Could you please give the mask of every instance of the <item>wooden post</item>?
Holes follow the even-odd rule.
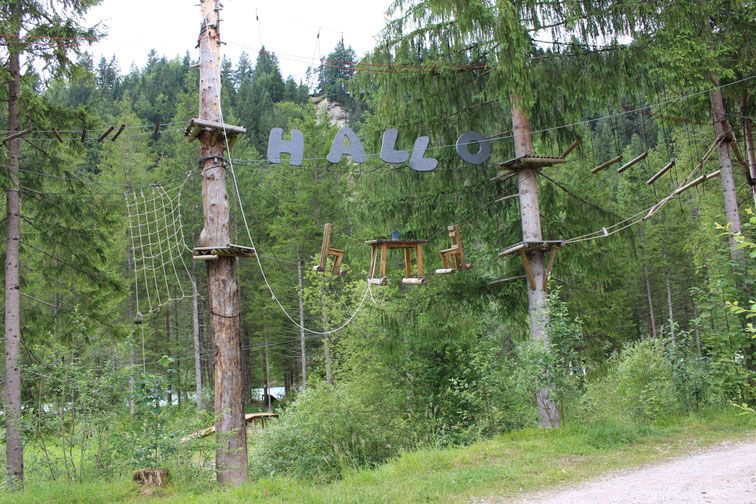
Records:
[[[207,261],[208,289],[212,331],[215,349],[215,405],[217,446],[216,451],[216,470],[219,483],[238,485],[248,480],[248,464],[242,380],[241,346],[239,340],[239,308],[237,284],[235,277],[235,257],[220,256],[216,259]],[[226,187],[226,164],[223,157],[225,143],[212,141],[212,131],[205,129],[198,136],[201,146],[202,193],[204,224],[199,240],[201,247],[216,246],[224,247],[230,244],[229,205]],[[200,94],[199,119],[222,123],[220,104],[220,39],[219,34],[220,0],[200,0],[202,19],[199,42]]]
[[[550,338],[546,330],[548,323],[548,308],[546,291],[543,286],[546,276],[544,254],[542,250],[527,251],[527,263],[530,267],[529,281],[532,273],[532,284],[528,290],[531,337],[535,342],[542,342],[548,347],[550,343]],[[517,171],[518,183],[519,188],[523,238],[524,242],[543,242],[541,230],[536,168],[524,168]],[[512,120],[516,157],[534,154],[530,132],[529,120],[518,97],[512,97]],[[559,427],[560,421],[553,386],[539,383],[537,393],[538,422],[541,427]]]
[[[749,168],[749,172],[751,177],[751,182],[756,181],[756,153],[754,148],[754,144],[752,132],[752,123],[750,119],[746,119],[744,125],[747,155]],[[754,206],[756,209],[756,182],[751,186],[754,196]]]

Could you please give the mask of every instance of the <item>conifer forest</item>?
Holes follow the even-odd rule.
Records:
[[[358,55],[346,37],[315,60],[306,77],[285,76],[275,47],[257,47],[232,60],[224,54],[222,16],[233,16],[234,3],[182,3],[196,14],[197,46],[172,59],[151,51],[144,65],[92,55],[88,44],[107,36],[106,26],[87,22],[86,13],[104,0],[8,0],[0,2],[0,165],[4,294],[0,486],[7,495],[28,496],[37,489],[146,479],[160,487],[164,477],[196,493],[264,481],[336,483],[350,471],[371,471],[416,450],[452,450],[517,432],[580,432],[592,443],[641,435],[684,416],[729,412],[747,422],[756,403],[756,153],[753,128],[756,112],[756,5],[751,0],[466,0],[393,0],[374,49]]]

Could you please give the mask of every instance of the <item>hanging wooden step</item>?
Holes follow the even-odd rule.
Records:
[[[190,142],[194,140],[204,131],[208,131],[212,134],[211,141],[211,145],[215,145],[219,141],[225,143],[225,139],[228,138],[229,148],[232,149],[237,139],[238,135],[246,134],[246,127],[235,126],[197,118],[192,118],[189,124],[185,131],[185,135],[190,137]]]
[[[565,159],[561,157],[553,157],[529,155],[523,155],[499,164],[498,167],[499,170],[510,170],[515,171],[525,169],[538,169],[564,163]]]
[[[383,239],[365,241],[365,243],[371,245],[371,262],[369,282],[374,285],[387,285],[388,281],[386,274],[386,259],[388,249],[403,249],[405,258],[406,277],[401,281],[406,284],[424,285],[425,281],[423,269],[422,244],[429,240],[409,240],[393,239],[389,240]],[[411,252],[414,248],[416,252],[417,268],[417,276],[412,276],[411,259]],[[380,262],[380,276],[376,278],[377,254],[378,249],[381,253]]]
[[[344,254],[344,251],[336,249],[330,247],[330,241],[333,225],[334,224],[328,223],[324,226],[323,240],[321,247],[320,263],[312,268],[314,271],[323,272],[326,268],[328,256],[332,254],[335,258],[332,270],[332,274],[337,275],[346,275],[346,271],[340,269]]]
[[[461,238],[459,225],[453,225],[448,227],[449,234],[452,243],[452,247],[440,251],[443,264],[443,268],[435,271],[436,274],[449,274],[454,273],[459,270],[465,270],[473,268],[474,264],[467,264],[465,261],[464,251]]]
[[[231,244],[230,244],[225,246],[195,247],[193,251],[193,260],[213,260],[219,257],[256,257],[255,248]]]

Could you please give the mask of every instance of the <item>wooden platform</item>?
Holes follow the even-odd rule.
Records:
[[[565,159],[561,157],[553,157],[529,155],[523,155],[499,164],[498,167],[499,170],[509,170],[536,169],[551,166],[558,164],[564,163]]]
[[[543,281],[543,290],[545,291],[547,287],[549,277],[553,267],[557,250],[565,245],[564,241],[544,241],[530,242],[524,241],[511,246],[498,253],[499,257],[503,257],[511,254],[518,253],[524,265],[531,290],[536,290],[535,277],[531,268],[526,252],[533,251],[539,251],[550,252],[548,264]]]
[[[244,127],[230,125],[197,118],[192,118],[189,124],[185,131],[185,135],[190,137],[190,142],[194,140],[204,131],[208,131],[212,133],[211,145],[215,145],[220,140],[222,143],[227,137],[229,145],[229,148],[233,148],[238,135],[246,134],[246,128]]]
[[[256,413],[245,414],[245,423],[254,425],[255,427],[258,420],[261,422],[261,427],[264,428],[266,420],[273,418],[278,418],[279,414],[264,412]],[[211,434],[215,433],[215,426],[213,426],[193,433],[181,439],[182,443],[192,439],[198,439],[210,436]]]
[[[220,256],[227,257],[256,257],[255,248],[231,244],[225,246],[195,247],[193,250],[193,260],[212,260],[216,259]]]
[[[498,256],[501,257],[522,251],[531,251],[538,250],[549,251],[554,248],[562,248],[564,245],[564,241],[537,241],[539,242],[532,241],[528,242],[524,241],[506,248],[499,252]]]
[[[386,240],[379,239],[366,241],[365,243],[371,245],[371,259],[370,276],[369,281],[374,284],[381,285],[387,285],[386,270],[386,259],[388,249],[404,249],[406,271],[406,277],[401,281],[408,284],[417,284],[421,285],[425,283],[423,272],[422,243],[428,243],[428,240]],[[417,267],[417,277],[413,277],[411,267],[411,261],[410,254],[412,249],[416,249]],[[380,277],[376,278],[375,274],[378,248],[381,252],[380,265]]]

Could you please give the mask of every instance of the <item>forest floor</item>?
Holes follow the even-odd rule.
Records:
[[[506,503],[537,504],[576,504],[581,503],[624,504],[645,503],[684,504],[756,504],[756,437],[751,437],[747,442],[725,442],[714,447],[668,461],[654,464],[608,476],[567,489],[543,491],[518,498],[490,498],[472,501],[476,504],[502,504]]]

